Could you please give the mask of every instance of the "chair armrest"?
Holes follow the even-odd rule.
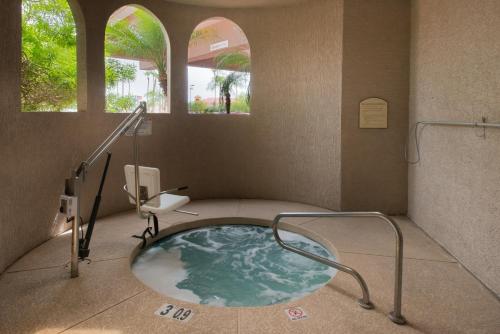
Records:
[[[135,196],[128,191],[127,185],[125,185],[124,184],[123,189],[129,196],[130,197],[135,201],[136,201],[136,200]]]
[[[160,196],[163,194],[168,194],[183,190],[188,189],[188,186],[184,186],[182,187],[169,189],[161,192],[150,197],[144,201],[143,202],[142,204],[144,204],[159,196]]]

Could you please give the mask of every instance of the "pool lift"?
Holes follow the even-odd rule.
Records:
[[[78,277],[78,262],[87,258],[90,252],[89,247],[101,200],[101,196],[109,166],[111,157],[110,148],[122,135],[133,136],[134,164],[125,166],[125,172],[127,183],[124,188],[128,195],[130,202],[135,205],[137,214],[143,219],[147,219],[148,223],[146,228],[142,234],[132,236],[142,240],[141,248],[147,244],[147,234],[152,238],[157,236],[159,231],[157,214],[172,211],[193,215],[198,213],[176,210],[189,202],[189,197],[170,194],[187,189],[186,186],[159,192],[160,186],[159,169],[139,166],[139,142],[137,137],[151,135],[152,131],[152,122],[146,119],[147,113],[147,107],[146,102],[141,102],[137,108],[127,116],[87,159],[81,162],[78,168],[72,171],[71,178],[65,180],[65,192],[60,198],[60,213],[65,215],[68,223],[72,221],[71,272],[71,278]],[[94,201],[85,236],[78,238],[82,223],[80,205],[80,191],[81,185],[85,180],[85,176],[88,171],[99,159],[104,153],[108,154],[106,160],[98,191]],[[153,219],[153,233],[149,222]],[[130,193],[129,189],[134,189],[134,194]]]

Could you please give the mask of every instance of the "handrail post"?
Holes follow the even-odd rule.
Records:
[[[393,228],[395,232],[396,241],[395,258],[395,268],[394,305],[394,309],[389,315],[390,320],[397,324],[405,324],[406,320],[403,316],[401,311],[402,305],[402,285],[403,263],[403,236],[401,231],[399,227],[395,221],[391,218],[387,216],[383,215],[383,219],[389,222]]]
[[[315,217],[319,218],[324,217],[334,218],[343,217],[366,217],[377,218],[386,222],[394,229],[396,245],[395,252],[395,271],[394,294],[394,309],[389,314],[389,319],[395,323],[402,325],[407,322],[401,313],[402,297],[402,281],[403,259],[403,238],[402,233],[398,225],[393,219],[386,215],[379,212],[313,212],[309,213],[305,212],[290,212],[288,213],[281,213],[276,216],[272,225],[274,237],[280,246],[288,250],[311,259],[338,269],[351,275],[357,280],[360,285],[363,292],[363,298],[359,304],[364,307],[362,303],[369,300],[368,290],[363,279],[354,269],[330,260],[286,244],[279,236],[278,231],[278,224],[282,218],[291,217]]]
[[[283,241],[279,235],[278,230],[280,219],[283,217],[280,213],[275,219],[272,226],[274,236],[279,245],[285,249],[321,263],[339,270],[350,275],[354,277],[359,284],[362,291],[362,298],[358,300],[358,304],[362,307],[366,309],[371,309],[374,307],[370,300],[368,287],[367,287],[366,283],[362,277],[357,271],[350,267],[331,260],[305,251],[296,247],[287,244]]]
[[[72,225],[71,253],[70,263],[71,273],[71,278],[75,278],[79,276],[78,262],[79,260],[78,256],[79,248],[79,230],[82,223],[80,219],[81,214],[80,211],[80,177],[76,175],[76,171],[73,171],[72,182],[72,194],[75,198],[76,202],[76,210],[74,214]]]
[[[133,130],[133,135],[134,157],[134,162],[135,192],[136,212],[140,218],[147,218],[147,216],[142,213],[141,208],[140,174],[139,157],[139,150],[138,131],[143,122],[143,119],[140,119],[136,124]]]

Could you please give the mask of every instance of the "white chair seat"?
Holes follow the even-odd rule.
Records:
[[[184,205],[189,203],[190,199],[188,196],[184,196],[168,194],[160,194],[160,206],[152,206],[147,203],[141,206],[141,211],[146,212],[150,212],[156,214],[160,214],[175,210]]]
[[[175,210],[189,202],[190,198],[186,196],[175,195],[166,193],[155,196],[160,193],[160,170],[157,168],[139,166],[139,170],[141,193],[145,190],[145,195],[141,194],[141,198],[152,198],[151,200],[141,206],[141,211],[156,214],[166,213]],[[135,193],[135,166],[131,165],[127,165],[124,167],[126,180],[126,188],[129,193]],[[135,205],[135,200],[133,197],[129,196],[130,203]]]

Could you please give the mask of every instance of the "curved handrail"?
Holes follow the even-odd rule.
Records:
[[[275,239],[278,243],[283,248],[324,264],[335,268],[351,275],[357,280],[361,287],[363,294],[363,298],[358,301],[362,307],[367,308],[373,307],[369,299],[369,293],[365,282],[358,272],[349,267],[289,245],[283,242],[278,233],[278,226],[281,219],[291,217],[315,217],[319,218],[328,217],[332,218],[345,217],[368,217],[380,219],[391,225],[395,233],[396,246],[395,263],[395,275],[394,298],[394,309],[389,315],[390,320],[397,324],[405,324],[406,320],[401,313],[402,287],[403,242],[403,237],[400,229],[396,222],[388,216],[379,212],[313,212],[309,213],[305,212],[289,212],[278,214],[275,218],[272,225],[273,232]]]
[[[363,308],[368,309],[372,309],[373,305],[370,301],[369,292],[366,283],[362,277],[357,271],[352,268],[321,256],[316,255],[305,251],[296,247],[286,244],[280,237],[278,233],[278,225],[279,221],[275,221],[273,224],[273,232],[275,239],[281,247],[288,250],[303,256],[319,262],[328,266],[335,268],[352,276],[357,280],[361,288],[363,297],[357,301]]]

